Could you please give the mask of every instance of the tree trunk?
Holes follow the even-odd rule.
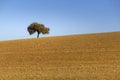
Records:
[[[39,38],[39,34],[41,33],[38,32],[37,38]]]

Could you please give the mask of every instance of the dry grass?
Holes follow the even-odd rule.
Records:
[[[13,40],[11,41],[1,41],[0,44],[0,80],[120,80],[120,32],[115,32],[111,33],[94,34],[78,35],[67,36],[55,37],[51,37],[36,39]]]

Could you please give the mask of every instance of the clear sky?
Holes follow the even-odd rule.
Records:
[[[92,33],[103,32],[120,31],[120,0],[0,0],[0,40],[9,40],[18,39],[31,38],[35,38],[37,35],[37,33],[34,34],[30,36],[27,31],[27,27],[33,22],[36,22],[44,24],[45,26],[50,28],[50,34],[48,35],[42,35],[42,34],[39,36],[58,36],[62,35],[81,34]]]

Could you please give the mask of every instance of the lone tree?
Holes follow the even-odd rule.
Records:
[[[27,29],[30,35],[31,35],[36,32],[38,33],[37,38],[38,38],[40,33],[45,34],[49,34],[49,30],[51,29],[45,27],[43,24],[40,24],[35,22],[31,24],[30,24]]]

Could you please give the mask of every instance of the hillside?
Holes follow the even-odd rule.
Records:
[[[110,33],[87,34],[75,35],[66,36],[50,37],[35,39],[12,40],[10,41],[1,41],[0,44],[0,80],[120,80],[120,32],[112,32]]]

